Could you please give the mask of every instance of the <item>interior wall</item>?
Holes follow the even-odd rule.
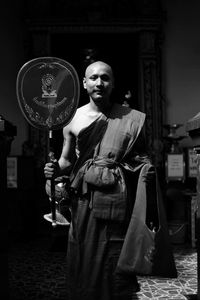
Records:
[[[14,140],[12,144],[11,151],[10,155],[20,155],[22,150],[22,143],[27,139],[28,131],[28,127],[27,123],[24,119],[19,107],[16,95],[16,80],[18,72],[21,67],[25,62],[24,56],[23,33],[23,27],[20,20],[21,6],[21,1],[14,1],[7,7],[4,2],[1,8],[1,22],[0,30],[1,42],[0,53],[1,61],[0,84],[0,98],[0,115],[15,126],[17,127],[17,135]]]
[[[184,125],[176,132],[182,135],[186,135],[185,126],[186,122],[200,111],[200,34],[199,30],[200,26],[200,20],[199,16],[200,8],[200,0],[194,0],[189,1],[185,0],[163,0],[163,7],[167,14],[167,19],[165,25],[165,39],[163,47],[163,74],[165,90],[166,110],[166,120],[168,124],[180,123]],[[181,146],[192,146],[192,140],[188,137],[181,141]]]
[[[166,123],[179,123],[184,124],[184,126],[178,130],[180,134],[185,135],[185,124],[187,120],[199,112],[200,107],[199,103],[200,93],[200,87],[199,83],[200,73],[200,37],[199,33],[200,23],[199,13],[200,9],[200,0],[163,0],[163,7],[166,12],[167,18],[164,28],[165,32],[165,37],[163,45],[163,76],[164,96],[166,103]],[[28,125],[21,112],[18,105],[16,95],[16,80],[17,74],[21,66],[25,63],[23,37],[23,26],[20,20],[20,14],[22,9],[19,0],[12,1],[12,10],[4,5],[1,9],[2,16],[1,19],[1,27],[0,31],[2,43],[0,49],[1,62],[3,67],[0,73],[0,87],[1,91],[0,110],[0,114],[17,127],[17,135],[12,144],[11,155],[20,155],[22,150],[22,143],[27,139],[28,133]],[[190,137],[182,141],[183,145],[191,145]]]

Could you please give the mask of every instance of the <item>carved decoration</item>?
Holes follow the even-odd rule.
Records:
[[[151,16],[149,15],[158,16],[160,13],[160,0],[100,0],[76,0],[78,1],[70,0],[66,1],[62,0],[58,0],[53,3],[53,5],[47,0],[40,1],[38,0],[30,0],[25,3],[24,10],[24,14],[30,19],[52,19],[61,20],[65,22],[85,22],[89,23],[98,22],[105,22],[122,21],[122,20],[126,22],[133,19],[133,17],[146,16]]]
[[[159,44],[155,42],[158,37],[157,33],[147,31],[140,34],[140,68],[139,72],[140,76],[139,80],[140,84],[140,97],[141,109],[146,112],[146,130],[148,149],[152,156],[153,161],[156,166],[161,166],[163,162],[162,150],[163,150],[162,132],[163,112],[163,105],[161,97],[160,71],[161,65],[160,67]]]

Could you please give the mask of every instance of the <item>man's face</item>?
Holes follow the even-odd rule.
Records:
[[[111,68],[108,65],[101,62],[96,62],[89,66],[86,70],[86,72],[85,77],[83,81],[84,87],[87,91],[90,98],[96,103],[103,100],[109,100],[109,98],[113,88],[113,76]]]

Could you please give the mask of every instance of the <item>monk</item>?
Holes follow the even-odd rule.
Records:
[[[87,67],[83,81],[83,86],[89,97],[89,103],[77,109],[72,121],[63,129],[64,142],[60,159],[45,164],[44,170],[45,178],[50,179],[65,175],[69,175],[71,188],[74,192],[70,203],[71,215],[71,221],[68,238],[67,262],[68,282],[68,300],[114,300],[131,299],[134,292],[141,290],[135,273],[121,271],[117,266],[129,224],[134,204],[137,186],[137,180],[139,172],[144,164],[150,163],[146,154],[143,130],[145,119],[145,114],[141,112],[119,104],[115,103],[111,96],[114,86],[114,78],[111,66],[101,61],[96,61]]]

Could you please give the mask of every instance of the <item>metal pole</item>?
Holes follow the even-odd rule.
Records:
[[[55,192],[55,182],[53,177],[51,180],[50,201],[51,206],[52,220],[52,226],[55,227],[57,225],[56,220],[56,209]],[[50,161],[52,161],[53,162],[55,158],[54,156],[54,152],[52,151],[51,150],[53,136],[52,134],[52,130],[49,130],[49,146],[50,150],[49,153],[49,157]]]

